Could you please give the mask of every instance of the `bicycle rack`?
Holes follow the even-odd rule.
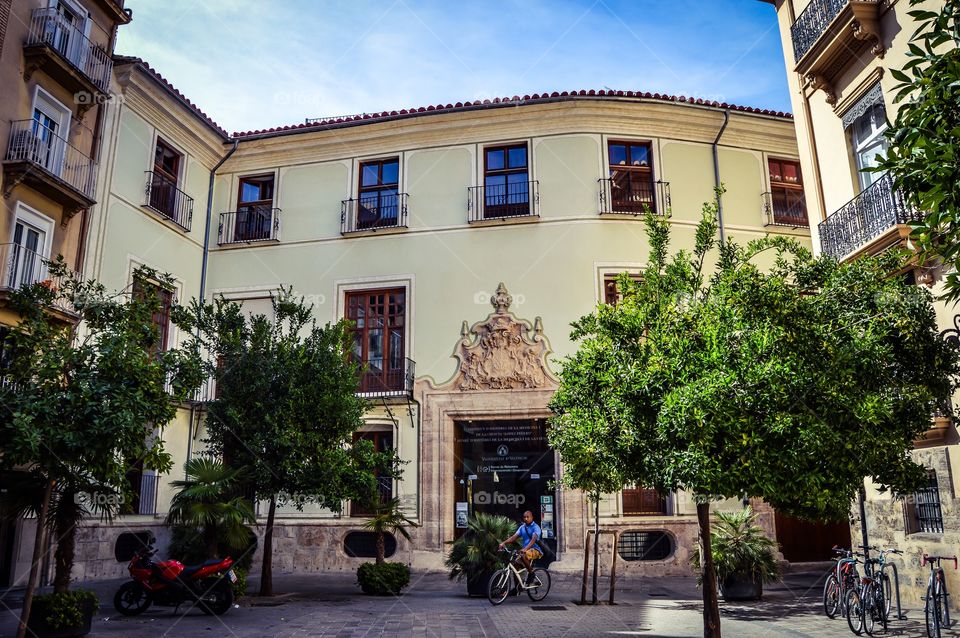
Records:
[[[907,620],[906,614],[902,612],[898,570],[895,563],[891,562],[890,565],[893,569],[894,581],[894,585],[896,592],[897,613],[896,618],[898,620]]]

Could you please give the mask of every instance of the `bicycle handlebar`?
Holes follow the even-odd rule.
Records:
[[[959,569],[958,568],[958,558],[956,555],[952,556],[930,556],[925,553],[922,557],[922,561],[921,566],[923,567],[927,565],[928,563],[932,565],[936,562],[939,566],[940,561],[946,560],[949,561],[953,561],[955,570]]]

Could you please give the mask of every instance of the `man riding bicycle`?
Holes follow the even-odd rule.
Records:
[[[542,535],[541,527],[534,522],[532,512],[528,510],[523,513],[523,523],[513,535],[499,544],[499,549],[503,549],[506,545],[519,539],[523,542],[520,557],[522,562],[527,571],[527,585],[532,584],[534,579],[532,562],[543,556],[542,550],[537,543]]]

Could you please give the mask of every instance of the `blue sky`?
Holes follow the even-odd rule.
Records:
[[[782,50],[773,6],[756,0],[521,0],[506,1],[398,0],[333,2],[324,0],[127,0],[135,19],[120,30],[116,52],[142,57],[230,132],[303,122],[304,118],[373,112],[461,101],[553,91],[605,88],[669,93],[785,111],[790,109]]]

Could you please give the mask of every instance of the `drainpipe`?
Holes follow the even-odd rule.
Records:
[[[728,125],[730,112],[729,109],[725,109],[723,123],[712,145],[715,184],[715,188],[719,188],[721,184],[720,177],[719,160],[718,145]],[[718,195],[716,199],[717,205],[717,217],[719,226],[720,240],[722,244],[725,240],[725,236],[723,220],[723,211],[722,198]]]
[[[217,171],[232,155],[237,150],[238,144],[238,139],[234,139],[232,148],[227,153],[211,170],[208,187],[208,196],[206,212],[205,231],[204,237],[199,298],[201,304],[204,300],[205,296],[205,287],[208,262],[210,232],[212,221],[212,208],[215,176]]]

